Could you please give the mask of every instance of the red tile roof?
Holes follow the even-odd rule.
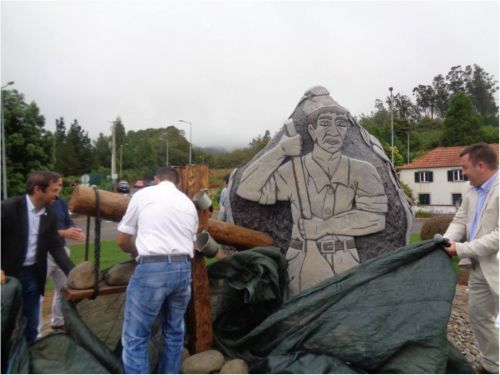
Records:
[[[457,146],[453,147],[438,147],[414,161],[408,164],[397,168],[400,169],[416,169],[429,168],[452,167],[457,167],[461,166],[460,159],[459,155],[466,146]],[[498,156],[499,153],[499,144],[490,144],[490,145],[496,152]]]

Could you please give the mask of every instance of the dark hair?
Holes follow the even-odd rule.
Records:
[[[230,176],[230,174],[226,174],[223,178],[223,181],[227,184],[228,184]]]
[[[493,170],[497,169],[498,165],[498,157],[496,153],[492,147],[485,143],[479,143],[468,146],[460,153],[460,157],[468,154],[471,161],[474,166],[479,162],[482,161],[489,169]]]
[[[60,175],[56,172],[44,171],[32,171],[29,176],[26,183],[26,193],[30,195],[34,194],[35,186],[39,186],[42,192],[45,192],[46,188],[48,187],[50,183],[56,182],[60,179]]]
[[[156,177],[161,181],[167,180],[177,185],[179,181],[179,176],[175,168],[168,166],[164,166],[159,168],[156,174]]]

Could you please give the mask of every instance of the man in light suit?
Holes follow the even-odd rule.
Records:
[[[63,243],[57,232],[57,217],[51,206],[57,197],[59,189],[58,183],[59,175],[53,172],[37,171],[30,174],[26,184],[26,195],[15,197],[2,201],[1,206],[1,283],[5,284],[7,276],[19,278],[23,289],[23,305],[22,312],[26,320],[25,336],[28,344],[32,344],[37,337],[39,320],[40,296],[44,293],[47,270],[47,254],[50,253],[59,267],[67,274],[74,266],[65,251]]]
[[[443,249],[451,256],[458,255],[460,259],[471,258],[472,266],[469,278],[469,313],[472,325],[482,356],[482,368],[476,369],[477,373],[498,373],[499,349],[499,341],[498,330],[495,326],[495,319],[498,313],[499,293],[499,267],[497,256],[499,249],[499,238],[498,234],[499,222],[498,159],[496,152],[485,143],[467,146],[460,155],[464,175],[468,177],[471,185],[464,195],[462,203],[444,236],[450,239],[450,245]],[[464,237],[468,239],[464,242],[458,242]]]

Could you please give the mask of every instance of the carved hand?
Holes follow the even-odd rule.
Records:
[[[304,218],[299,219],[298,226],[300,231],[304,238],[311,240],[317,240],[325,235],[325,221],[322,219],[315,217],[309,219],[302,219]]]
[[[296,135],[292,137],[284,136],[283,137],[280,142],[280,146],[285,156],[299,156],[301,153],[301,138],[299,134]]]

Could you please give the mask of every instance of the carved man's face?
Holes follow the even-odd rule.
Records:
[[[319,115],[315,127],[313,125],[309,124],[308,130],[314,142],[321,148],[330,153],[340,152],[347,130],[348,121],[345,115],[332,112],[326,112]]]

